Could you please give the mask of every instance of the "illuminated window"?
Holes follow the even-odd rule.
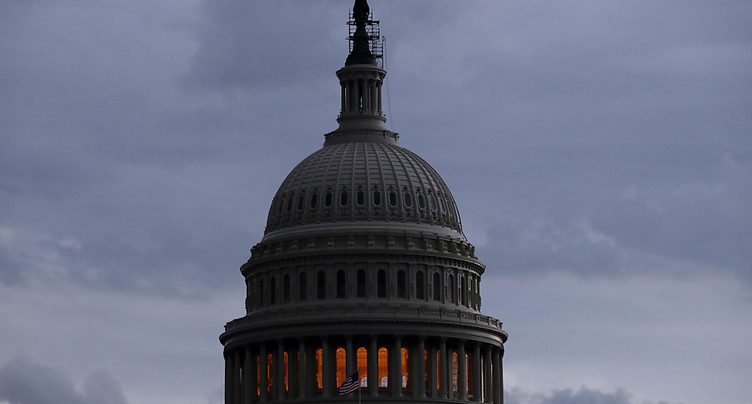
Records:
[[[424,359],[423,357],[424,365],[424,385],[427,392],[429,388],[429,368],[430,364],[429,359],[430,361],[428,350],[424,350]]]
[[[346,364],[346,352],[344,348],[338,348],[336,351],[336,385],[339,386],[348,377],[347,373]]]
[[[287,352],[284,352],[283,356],[284,368],[284,381],[285,391],[289,391],[289,381],[288,383],[289,377],[288,355],[288,353]]]
[[[368,386],[367,382],[368,378],[368,359],[367,350],[362,347],[357,349],[356,359],[357,365],[356,367],[360,370],[359,374],[361,378],[360,387],[366,387]]]
[[[260,376],[260,357],[257,355],[254,356],[254,360],[256,371],[256,384],[257,388],[256,395],[260,395],[260,387],[261,383]]]
[[[407,388],[409,380],[408,379],[409,375],[408,370],[409,359],[408,348],[401,348],[401,384],[402,388]]]
[[[436,368],[437,370],[441,368],[440,361],[441,360],[440,351],[437,351],[435,361],[436,359]],[[436,378],[437,388],[440,389],[441,387],[441,382],[440,373],[438,370],[436,373]]]
[[[424,292],[424,275],[422,271],[418,271],[416,274],[416,298],[419,299],[425,299]]]
[[[378,378],[379,382],[378,386],[382,388],[388,387],[388,350],[383,347],[378,350]]]
[[[274,368],[273,363],[273,356],[271,353],[267,355],[266,367],[267,369],[267,392],[272,392],[273,390],[273,380],[274,382],[273,373]]]
[[[322,366],[323,350],[318,348],[315,352],[314,364],[315,380],[315,386],[318,390],[323,388],[323,378],[322,380],[323,372]]]
[[[470,354],[466,354],[466,360],[465,358],[466,367],[465,382],[466,380],[465,384],[468,394],[470,391],[470,382],[469,384],[470,378],[470,367],[471,369],[470,362]]]
[[[452,367],[451,371],[452,377],[452,391],[457,393],[458,389],[458,356],[457,352],[453,352],[452,355]]]

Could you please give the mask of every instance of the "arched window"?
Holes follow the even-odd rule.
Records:
[[[307,277],[305,272],[301,272],[299,275],[299,300],[304,302],[307,298]]]
[[[348,193],[346,190],[342,190],[340,194],[340,205],[343,206],[347,206],[348,202]]]
[[[395,191],[391,190],[389,193],[389,205],[393,207],[397,205],[397,194]]]
[[[317,205],[317,193],[313,193],[311,196],[310,203],[310,207],[311,209],[315,209]]]
[[[339,270],[338,272],[337,270],[336,286],[337,294],[337,298],[345,298],[346,296],[346,292],[345,271],[343,270]]]
[[[434,273],[433,276],[433,300],[436,301],[440,301],[441,299],[441,278],[439,273]]]
[[[304,205],[304,195],[300,195],[298,199],[297,210],[302,210]]]
[[[276,303],[276,278],[272,276],[270,280],[270,304],[273,305]]]
[[[362,270],[358,270],[357,275],[357,297],[362,298],[366,297],[366,271],[361,269]]]
[[[416,298],[419,299],[425,299],[424,292],[424,276],[423,271],[418,271],[416,274]]]
[[[401,270],[399,270],[397,276],[397,294],[398,298],[406,298],[406,280],[405,271]]]
[[[432,194],[430,194],[429,197],[429,206],[432,211],[435,211],[437,208],[437,204],[435,196]]]
[[[374,206],[380,206],[381,204],[381,192],[378,190],[374,190],[373,193],[373,202]]]
[[[284,369],[282,370],[284,374],[284,387],[285,391],[289,391],[289,377],[288,354],[289,353],[285,352],[283,354],[283,363]]]
[[[361,189],[359,189],[356,194],[356,202],[358,206],[362,206],[365,202],[365,195],[363,190]]]
[[[383,347],[378,350],[378,387],[383,388],[388,387],[388,350]]]
[[[289,303],[290,301],[290,278],[289,274],[285,274],[283,278],[283,299],[284,303]]]
[[[418,193],[418,205],[420,209],[424,209],[426,207],[425,202],[425,198],[423,194],[422,193]]]
[[[377,297],[381,298],[385,298],[386,296],[386,271],[384,270],[379,270],[377,274]]]
[[[325,297],[325,288],[326,284],[325,273],[324,271],[319,271],[317,274],[317,298],[320,299],[324,299]]]
[[[412,197],[410,193],[406,190],[403,192],[404,206],[408,208],[412,207]]]
[[[346,367],[346,353],[345,349],[340,347],[336,351],[336,385],[339,386],[348,377]]]
[[[361,378],[360,387],[368,387],[368,357],[366,348],[361,347],[356,350],[356,368],[361,369],[359,374]]]
[[[324,203],[327,208],[332,206],[333,196],[331,190],[327,191],[325,195],[325,199]]]

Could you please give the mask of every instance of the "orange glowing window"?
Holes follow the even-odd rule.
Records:
[[[388,387],[388,350],[382,347],[378,351],[378,387]]]
[[[440,358],[440,353],[438,350],[436,353],[436,367],[437,369],[441,369],[440,362],[441,356]],[[441,388],[440,372],[438,371],[437,370],[436,375],[437,388]]]
[[[257,354],[254,358],[255,365],[256,369],[256,382],[257,390],[256,395],[260,395],[260,358]]]
[[[465,358],[466,368],[466,372],[465,376],[466,384],[467,391],[470,392],[470,382],[469,384],[470,378],[470,370],[471,366],[469,366],[470,362],[470,355],[466,353],[466,360]]]
[[[452,377],[452,391],[458,391],[458,356],[457,352],[453,352],[452,355],[452,367],[451,371]]]
[[[402,388],[408,388],[408,360],[409,358],[408,353],[408,349],[402,347],[401,352],[401,384]]]
[[[289,372],[288,359],[288,353],[284,352],[283,356],[284,366],[284,381],[285,391],[288,391],[289,386],[288,385]]]
[[[273,391],[273,369],[274,371],[273,362],[273,355],[268,353],[267,358],[266,364],[267,370],[267,391],[269,392]]]
[[[336,385],[339,386],[344,381],[347,376],[346,363],[346,352],[344,348],[338,348],[336,351]]]
[[[368,359],[367,350],[362,347],[357,350],[357,355],[356,359],[357,363],[357,367],[360,371],[359,375],[360,375],[361,379],[360,386],[363,387],[368,387],[367,381],[368,373],[368,365],[367,361]]]
[[[315,383],[317,389],[323,389],[322,376],[323,372],[322,369],[322,365],[323,349],[317,349],[315,353]]]

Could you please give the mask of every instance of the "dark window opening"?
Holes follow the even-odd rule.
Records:
[[[325,207],[331,207],[333,199],[333,197],[331,191],[327,191],[326,195],[325,196]]]
[[[435,211],[437,208],[437,204],[436,199],[434,195],[430,195],[429,198],[429,206],[431,210]]]
[[[258,307],[263,307],[264,305],[264,283],[263,279],[260,279],[258,287],[259,287],[258,292]]]
[[[377,190],[373,192],[373,200],[374,206],[380,206],[381,204],[381,193]]]
[[[325,275],[324,271],[319,271],[317,275],[317,298],[320,299],[324,299],[325,297]]]
[[[418,197],[418,205],[420,209],[424,209],[425,207],[425,199],[423,194],[419,192]]]
[[[345,273],[342,269],[337,272],[337,298],[345,298],[346,296],[346,292]]]
[[[348,192],[344,190],[342,190],[340,196],[340,205],[342,206],[346,206],[348,202]]]
[[[356,199],[357,205],[361,206],[364,204],[365,200],[365,196],[363,191],[359,189],[356,195]]]
[[[304,201],[304,196],[301,195],[298,200],[297,209],[297,210],[301,210],[303,209]]]
[[[317,205],[317,194],[313,194],[312,196],[311,194],[310,207],[311,209],[315,209]]]
[[[393,191],[390,191],[389,194],[389,202],[390,206],[396,206],[397,204],[397,193]]]
[[[422,271],[418,271],[416,274],[416,298],[419,299],[425,299],[424,286],[424,275]]]
[[[465,305],[466,303],[466,281],[465,277],[462,277],[460,281],[459,302],[461,304]]]
[[[292,205],[292,197],[291,197],[287,199],[286,211],[289,212],[290,212]]]
[[[377,296],[380,298],[385,298],[386,296],[386,271],[382,270],[379,270],[377,276]]]
[[[404,192],[403,196],[404,198],[404,205],[409,208],[412,207],[412,196],[408,192]]]

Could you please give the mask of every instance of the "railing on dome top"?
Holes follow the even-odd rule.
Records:
[[[369,42],[369,49],[374,57],[375,57],[379,67],[384,68],[384,46],[383,41],[386,38],[381,37],[380,31],[379,20],[373,20],[373,12],[370,10],[368,19],[366,23],[366,30],[368,34]],[[356,28],[356,24],[352,10],[349,10],[349,21],[347,22],[349,31],[348,39],[349,45],[349,52],[353,52],[354,36]]]

